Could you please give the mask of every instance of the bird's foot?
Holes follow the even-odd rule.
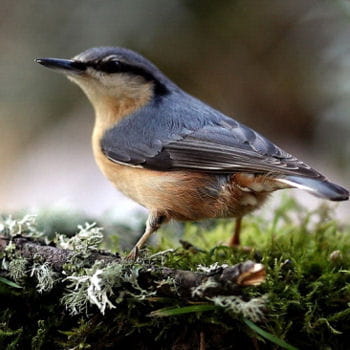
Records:
[[[137,246],[134,246],[133,248],[127,256],[126,258],[127,260],[136,261],[136,260],[139,255],[139,250]]]

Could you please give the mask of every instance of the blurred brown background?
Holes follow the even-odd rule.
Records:
[[[0,156],[1,166],[0,189],[0,211],[53,206],[77,208],[92,214],[100,214],[111,208],[117,212],[129,213],[136,205],[118,194],[99,172],[93,161],[90,145],[90,135],[93,122],[93,111],[82,92],[63,77],[33,63],[34,57],[70,57],[92,46],[125,46],[140,52],[157,64],[161,69],[187,91],[262,133],[290,152],[300,157],[345,186],[350,187],[350,1],[323,0],[246,0],[218,1],[172,0],[102,1],[94,0],[72,1],[0,0]],[[346,216],[350,204],[341,204],[339,208]],[[303,199],[310,201],[311,195],[300,193]]]

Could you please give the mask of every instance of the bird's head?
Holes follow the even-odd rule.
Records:
[[[142,56],[128,49],[116,47],[100,47],[87,50],[70,59],[46,58],[37,58],[36,62],[60,72],[64,73],[68,78],[79,85],[89,98],[96,110],[110,106],[107,108],[120,108],[121,105],[136,104],[142,105],[151,99],[169,93],[172,84],[160,71],[156,66]]]

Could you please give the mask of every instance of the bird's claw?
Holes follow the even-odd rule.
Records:
[[[137,246],[135,246],[130,252],[127,256],[126,259],[129,260],[136,261],[137,258],[139,254],[139,250]]]

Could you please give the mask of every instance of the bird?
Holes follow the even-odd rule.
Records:
[[[70,59],[54,58],[36,58],[36,62],[44,66],[63,73],[81,88],[91,102],[95,112],[95,120],[92,136],[92,147],[95,160],[101,171],[114,185],[121,192],[149,210],[145,231],[127,257],[135,259],[150,236],[163,224],[172,219],[180,221],[197,221],[210,218],[236,218],[236,225],[229,246],[240,245],[241,218],[260,207],[274,191],[287,188],[299,188],[321,198],[333,201],[343,201],[349,198],[348,189],[331,182],[322,174],[249,127],[224,114],[184,91],[141,54],[126,48],[118,47],[97,47],[88,49]]]

